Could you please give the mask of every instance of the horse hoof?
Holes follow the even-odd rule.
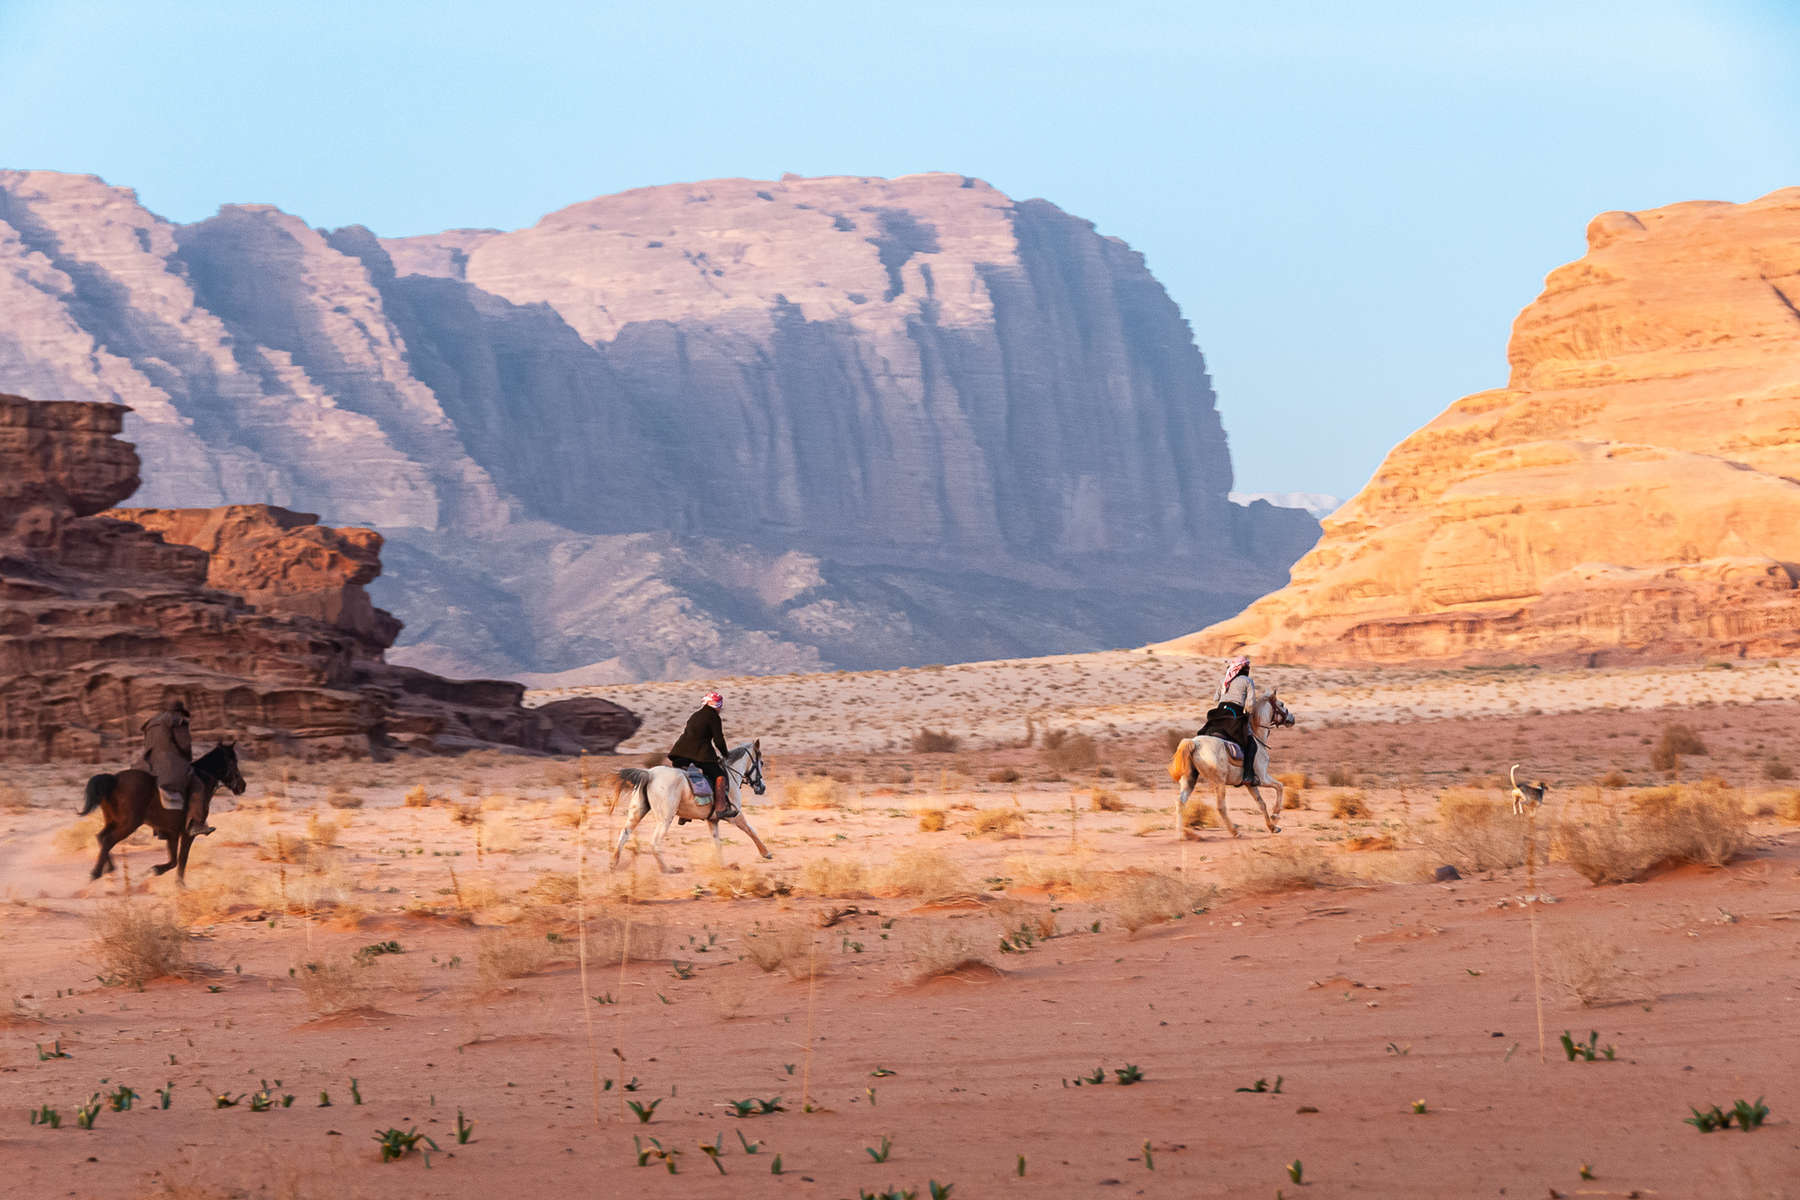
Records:
[[[765,853],[760,856],[763,861],[768,861],[773,859],[774,855],[771,853]]]

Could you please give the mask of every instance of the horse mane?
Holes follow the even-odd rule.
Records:
[[[235,759],[235,749],[233,743],[220,743],[192,762],[194,767],[214,772],[227,762]]]

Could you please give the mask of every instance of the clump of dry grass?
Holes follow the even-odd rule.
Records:
[[[1622,771],[1614,767],[1600,776],[1597,782],[1600,787],[1611,789],[1616,789],[1628,786],[1630,778]]]
[[[1201,911],[1217,889],[1194,887],[1178,876],[1144,871],[1129,871],[1113,878],[1108,885],[1109,906],[1117,920],[1129,931],[1133,932],[1150,925],[1165,922],[1190,913]]]
[[[912,979],[919,982],[971,969],[995,970],[992,938],[969,928],[968,924],[933,920],[920,920],[909,924],[901,933],[906,968]]]
[[[1101,894],[1110,884],[1110,877],[1091,865],[1091,860],[1087,856],[1067,857],[1034,854],[1008,857],[1003,864],[1003,873],[1021,887],[1045,889],[1049,891],[1090,896]]]
[[[564,953],[541,934],[523,930],[501,930],[483,933],[477,947],[477,961],[480,978],[491,986],[535,973]]]
[[[358,809],[364,806],[364,798],[341,785],[331,787],[327,794],[326,803],[331,807],[337,809]]]
[[[849,790],[842,782],[828,776],[810,776],[799,780],[783,790],[783,799],[789,807],[811,810],[841,809],[848,802]]]
[[[876,874],[879,889],[890,894],[916,897],[927,902],[970,893],[970,888],[962,869],[941,851],[916,849],[903,852]]]
[[[1113,812],[1123,811],[1126,807],[1125,803],[1117,793],[1109,790],[1098,788],[1092,788],[1089,794],[1090,799],[1089,806],[1092,811]]]
[[[1371,815],[1365,792],[1358,790],[1347,790],[1334,793],[1331,797],[1330,817],[1340,820],[1354,819],[1366,819]]]
[[[1671,771],[1678,766],[1680,758],[1686,756],[1706,756],[1709,752],[1704,742],[1694,730],[1682,723],[1672,723],[1664,727],[1651,752],[1651,764],[1656,770]]]
[[[183,974],[190,964],[188,928],[169,907],[159,904],[137,904],[123,901],[103,906],[91,920],[94,952],[102,975],[137,987],[153,979]]]
[[[946,731],[922,728],[910,739],[910,747],[914,753],[950,753],[959,749],[961,742],[960,738]]]
[[[1276,778],[1283,786],[1291,791],[1302,791],[1313,786],[1311,777],[1303,771],[1278,774]]]
[[[565,797],[552,802],[549,814],[552,823],[569,829],[579,828],[583,819],[583,806],[571,798]]]
[[[626,961],[656,961],[664,958],[668,937],[668,929],[659,922],[645,919],[627,919],[627,914],[621,913],[604,913],[589,919],[587,935],[588,954],[591,962],[620,962],[622,955]]]
[[[1334,766],[1327,771],[1326,785],[1336,788],[1354,787],[1358,781],[1355,771],[1347,767],[1341,766]]]
[[[1800,790],[1790,790],[1775,801],[1776,815],[1786,822],[1800,824]]]
[[[988,782],[1006,784],[1019,782],[1022,777],[1020,771],[1013,767],[1006,766],[996,768],[990,771],[987,776]]]
[[[1397,848],[1396,840],[1391,834],[1380,834],[1347,838],[1342,844],[1345,850],[1353,852],[1389,851]]]
[[[814,935],[811,929],[797,925],[788,925],[752,932],[744,938],[744,955],[765,974],[783,970],[793,979],[806,979],[810,970],[819,974],[816,951],[811,953]]]
[[[1049,730],[1044,733],[1042,755],[1047,764],[1056,770],[1066,772],[1094,768],[1099,762],[1098,746],[1094,738],[1089,735],[1062,730]]]
[[[88,816],[78,818],[58,830],[52,839],[52,845],[57,851],[67,854],[98,850],[97,836],[106,823],[101,813],[97,810]]]
[[[995,836],[1001,838],[1018,838],[1024,836],[1025,820],[1023,812],[1014,806],[977,810],[972,822],[974,831],[978,834]]]
[[[1656,869],[1684,863],[1720,867],[1738,855],[1749,843],[1748,819],[1739,798],[1723,787],[1657,789],[1636,795],[1631,814],[1598,812],[1590,804],[1558,827],[1556,841],[1561,856],[1578,872],[1595,884],[1627,882],[1643,878]]]
[[[1324,852],[1317,845],[1282,839],[1253,849],[1239,856],[1229,870],[1229,876],[1236,890],[1254,894],[1309,889],[1328,885],[1336,881],[1337,875]]]
[[[326,1016],[365,1007],[374,988],[365,962],[354,959],[304,963],[296,968],[293,976],[308,1007],[317,1015]]]
[[[338,821],[314,814],[309,817],[307,825],[307,838],[314,848],[328,848],[336,845],[342,828]]]
[[[923,832],[935,832],[942,831],[947,825],[947,810],[943,808],[922,808],[917,810],[917,821],[919,830]]]
[[[514,853],[522,849],[525,840],[517,822],[497,813],[487,813],[482,819],[482,846],[488,853]]]
[[[1620,947],[1609,942],[1601,942],[1577,931],[1571,931],[1553,939],[1546,955],[1546,967],[1552,983],[1567,999],[1576,1001],[1585,1007],[1635,1001],[1648,998],[1648,989],[1638,975],[1619,965]]]
[[[1476,789],[1452,788],[1440,793],[1436,821],[1425,834],[1425,842],[1435,855],[1467,871],[1498,870],[1522,865],[1525,860],[1527,823],[1511,811],[1510,803]]]
[[[801,873],[801,888],[809,894],[828,897],[839,897],[865,894],[868,886],[867,873],[862,863],[856,860],[828,856],[810,860],[803,867]]]
[[[1188,829],[1217,828],[1222,826],[1215,807],[1197,795],[1192,795],[1182,810],[1182,826]]]
[[[547,905],[563,905],[572,903],[579,897],[578,880],[574,874],[562,872],[547,871],[539,875],[528,892],[532,899]]]
[[[31,804],[31,793],[23,787],[10,782],[0,781],[0,809],[17,811],[29,808]]]
[[[790,881],[758,865],[742,867],[735,865],[717,866],[708,870],[705,877],[707,885],[715,894],[733,898],[761,898],[790,895],[794,889]]]
[[[420,808],[429,807],[432,802],[432,798],[423,784],[418,784],[405,793],[403,799],[404,806],[410,808]]]
[[[257,857],[266,861],[295,865],[300,865],[307,862],[314,849],[314,843],[307,837],[301,834],[276,831],[268,834],[258,850]]]

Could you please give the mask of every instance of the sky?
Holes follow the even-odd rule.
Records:
[[[1189,320],[1212,373],[1241,491],[1356,492],[1392,446],[1462,394],[1505,384],[1507,330],[1553,268],[1581,255],[1592,215],[1695,199],[1748,200],[1800,179],[1800,0],[1399,2],[1113,3],[601,3],[315,0],[302,4],[0,0],[0,167],[90,172],[137,190],[144,205],[174,221],[200,220],[225,203],[272,203],[323,228],[360,223],[387,237],[471,226],[517,228],[580,199],[640,186],[718,177],[953,172],[981,177],[1015,198],[1044,197],[1140,250]]]

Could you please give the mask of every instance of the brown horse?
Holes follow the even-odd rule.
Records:
[[[90,879],[115,869],[110,850],[146,823],[168,844],[169,860],[152,868],[158,876],[175,867],[182,882],[194,837],[187,832],[187,813],[162,807],[155,778],[145,771],[133,769],[117,774],[98,774],[88,781],[80,814],[85,816],[99,806],[103,811],[106,823],[98,834],[100,853]],[[214,792],[221,784],[240,796],[247,786],[240,772],[234,743],[225,741],[192,763],[193,783],[190,804],[194,806],[199,824],[205,824]]]

